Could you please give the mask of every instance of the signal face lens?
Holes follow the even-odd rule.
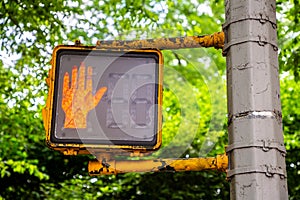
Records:
[[[97,147],[97,145],[116,145],[123,149],[125,145],[131,148],[155,149],[161,144],[161,115],[160,106],[162,97],[161,74],[161,55],[157,50],[131,51],[125,52],[101,50],[93,50],[70,48],[58,48],[54,53],[54,65],[55,69],[54,88],[52,106],[52,117],[50,132],[50,143],[61,144],[88,144]]]

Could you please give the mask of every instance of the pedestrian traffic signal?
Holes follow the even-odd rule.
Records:
[[[161,111],[162,97],[162,55],[160,51],[152,49],[146,50],[136,50],[98,49],[94,47],[80,46],[68,46],[60,45],[54,49],[52,57],[52,66],[47,81],[50,87],[46,107],[43,111],[43,115],[46,132],[46,142],[49,147],[67,154],[88,153],[90,148],[96,151],[118,151],[122,150],[133,151],[146,151],[155,150],[159,148],[161,144],[161,137],[162,115]]]

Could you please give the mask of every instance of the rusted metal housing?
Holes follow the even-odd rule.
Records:
[[[52,59],[51,63],[52,67],[49,71],[48,77],[46,80],[49,90],[45,108],[42,110],[42,114],[45,128],[46,132],[46,143],[49,148],[59,151],[65,155],[90,154],[99,154],[109,152],[114,153],[118,152],[120,154],[129,154],[136,151],[141,152],[150,152],[156,150],[161,146],[162,138],[161,134],[162,120],[161,108],[162,102],[162,97],[163,67],[163,59],[162,54],[159,50],[155,49],[123,49],[119,51],[125,52],[131,52],[142,53],[151,52],[157,53],[159,58],[158,69],[157,91],[158,91],[157,102],[159,110],[157,110],[158,114],[156,124],[157,122],[157,137],[155,145],[149,148],[141,145],[122,145],[89,143],[55,142],[51,140],[52,135],[51,134],[52,129],[54,129],[52,122],[53,117],[54,100],[56,73],[56,61],[56,55],[59,50],[78,50],[101,51],[112,51],[119,52],[115,49],[100,49],[93,46],[82,46],[78,41],[76,45],[60,45],[55,48],[53,52]]]
[[[90,154],[92,153],[100,158],[103,157],[100,162],[98,160],[90,161],[88,166],[90,175],[114,174],[132,172],[163,172],[168,171],[172,172],[187,171],[218,170],[216,171],[225,172],[228,167],[228,158],[225,154],[214,157],[202,158],[196,158],[176,159],[172,158],[166,159],[142,160],[115,160],[109,159],[112,152],[116,153],[118,148],[129,148],[131,147],[100,146],[93,146],[81,144],[56,144],[50,142],[50,134],[52,115],[54,89],[55,69],[55,60],[52,58],[52,68],[49,72],[49,76],[46,81],[50,88],[45,108],[43,110],[44,125],[46,130],[46,139],[48,147],[61,152],[65,155]],[[95,47],[89,47],[92,49],[111,49],[117,51],[131,50],[164,49],[173,49],[188,48],[213,47],[216,49],[222,49],[224,46],[224,32],[218,32],[211,35],[197,36],[191,36],[172,38],[164,38],[128,41],[98,41]],[[131,155],[136,156],[140,156],[146,150],[137,148],[131,150]],[[70,48],[87,48],[78,41],[76,41],[75,45],[63,46]],[[119,154],[124,153],[124,151],[120,151]],[[162,77],[160,81],[162,83]]]
[[[42,111],[45,129],[46,129],[46,142],[49,147],[53,149],[61,152],[66,155],[88,154],[91,153],[85,149],[90,148],[94,153],[98,153],[103,152],[101,149],[104,149],[104,152],[115,152],[118,149],[131,149],[134,151],[146,152],[146,149],[138,148],[134,148],[127,146],[117,147],[113,145],[100,145],[76,144],[71,143],[69,144],[58,144],[51,142],[51,134],[50,136],[51,129],[52,113],[53,105],[54,85],[56,65],[55,55],[58,50],[66,48],[71,49],[81,49],[98,50],[103,49],[115,51],[151,51],[151,49],[169,49],[190,48],[209,47],[213,47],[219,49],[223,48],[224,44],[224,32],[217,32],[211,35],[197,36],[191,36],[172,38],[163,38],[142,40],[122,41],[118,40],[110,41],[98,41],[96,46],[83,46],[79,40],[75,41],[75,45],[59,45],[54,49],[52,58],[51,62],[52,68],[50,69],[48,78],[46,80],[49,90],[48,97],[46,102],[46,106]],[[162,76],[160,76],[159,83],[161,88],[162,84]],[[162,98],[159,99],[159,104],[161,104]],[[161,126],[161,122],[159,122],[158,126]],[[157,142],[160,146],[161,141]],[[162,71],[159,72],[162,74]]]

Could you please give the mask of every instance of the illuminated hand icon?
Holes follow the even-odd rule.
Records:
[[[93,97],[92,90],[92,67],[89,66],[87,69],[87,77],[84,63],[81,63],[79,70],[79,79],[78,76],[78,69],[75,65],[72,70],[72,76],[71,87],[70,84],[70,79],[68,71],[65,73],[64,78],[63,87],[63,91],[62,108],[65,113],[65,117],[64,128],[87,128],[87,116],[88,112],[96,107],[100,101],[107,89],[107,87],[103,87],[98,90]]]

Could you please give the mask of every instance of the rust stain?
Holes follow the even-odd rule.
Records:
[[[223,172],[227,171],[228,165],[228,159],[226,154],[222,154],[215,157],[199,158],[177,159],[171,159],[173,158],[166,159],[144,160],[113,160],[105,161],[104,163],[97,160],[89,162],[89,175],[98,175],[113,174],[133,172],[169,172],[192,171],[215,170]]]
[[[211,35],[197,36],[191,36],[171,38],[145,39],[147,40],[131,40],[133,41],[128,40],[128,41],[124,40],[102,41],[97,41],[96,45],[98,46],[96,47],[107,48],[111,48],[122,49],[126,48],[141,49],[145,48],[166,49],[192,48],[206,47],[213,47],[217,49],[222,49],[224,46],[224,32],[218,32]]]

